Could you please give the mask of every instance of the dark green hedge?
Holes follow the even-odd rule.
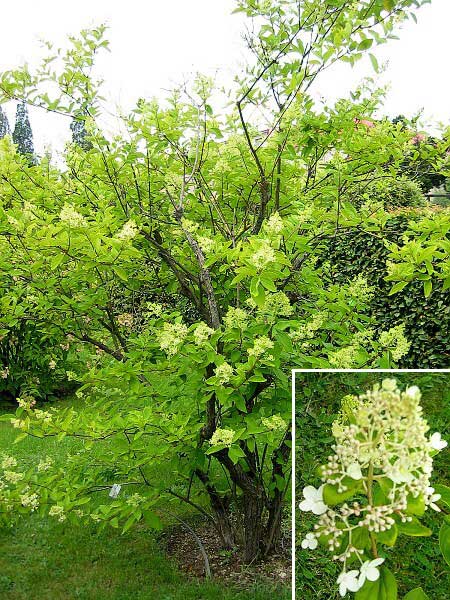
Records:
[[[402,291],[392,296],[388,295],[393,283],[384,281],[386,274],[386,262],[389,252],[385,247],[382,239],[361,231],[355,231],[332,239],[326,250],[326,258],[331,264],[332,276],[335,282],[347,282],[362,273],[366,276],[369,284],[376,287],[376,292],[371,304],[372,312],[376,319],[379,329],[383,330],[402,323],[406,325],[405,332],[412,346],[409,354],[400,361],[399,367],[408,368],[446,368],[450,366],[450,293],[441,291],[442,283],[437,281],[429,298],[424,297],[422,282],[416,282],[409,285]],[[385,239],[398,242],[406,228],[410,217],[398,216],[389,221],[385,231]]]

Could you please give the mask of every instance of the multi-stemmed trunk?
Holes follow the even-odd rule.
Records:
[[[276,488],[269,497],[261,480],[261,474],[253,470],[245,471],[239,464],[235,465],[230,459],[227,450],[221,450],[216,456],[228,473],[235,486],[241,490],[239,501],[239,509],[242,518],[233,520],[230,509],[232,495],[219,494],[204,473],[198,470],[197,475],[204,485],[209,496],[210,504],[214,517],[216,528],[225,549],[236,548],[237,540],[241,541],[244,562],[248,564],[271,553],[278,543],[281,536],[282,512],[284,492]],[[282,461],[288,458],[289,448],[285,440],[280,447],[274,454],[272,460],[272,477],[275,481],[275,475],[282,477],[285,473]],[[239,526],[241,531],[235,530]]]

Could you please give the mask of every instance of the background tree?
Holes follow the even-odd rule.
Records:
[[[1,106],[0,107],[0,139],[4,138],[5,136],[10,134],[10,128],[8,119],[6,114],[3,110]]]
[[[13,141],[17,146],[18,152],[24,156],[27,157],[31,164],[36,163],[36,158],[34,150],[33,137],[31,126],[29,119],[27,103],[23,102],[20,102],[17,107],[15,125],[13,133]]]
[[[70,124],[70,128],[72,133],[72,142],[80,147],[86,151],[90,150],[92,147],[92,142],[88,138],[88,134],[86,130],[86,121],[85,123],[86,116],[79,115],[73,118]]]

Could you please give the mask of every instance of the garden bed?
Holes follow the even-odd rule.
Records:
[[[291,536],[289,531],[284,534],[276,550],[267,560],[249,565],[243,563],[241,554],[237,551],[229,550],[223,550],[219,537],[212,524],[205,521],[194,524],[194,529],[203,546],[206,553],[213,578],[219,580],[225,580],[231,584],[244,589],[254,584],[255,580],[265,580],[281,584],[288,584],[291,579]],[[167,554],[176,561],[178,569],[191,578],[205,578],[205,562],[200,551],[199,546],[192,533],[188,531],[186,527],[180,524],[172,527],[161,534]]]

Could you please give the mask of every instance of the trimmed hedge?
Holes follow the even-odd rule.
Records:
[[[426,199],[419,184],[415,181],[403,176],[396,178],[385,176],[387,177],[375,179],[364,185],[364,187],[358,186],[348,192],[349,198],[354,205],[359,207],[366,202],[381,202],[385,209],[392,209],[404,207],[418,207],[426,205]]]
[[[408,368],[445,368],[450,366],[450,295],[448,291],[441,292],[442,282],[437,282],[429,298],[424,298],[422,282],[415,282],[407,286],[399,293],[388,296],[393,283],[384,281],[386,274],[386,262],[389,252],[385,247],[383,240],[368,233],[360,231],[353,231],[330,241],[326,250],[326,260],[330,262],[333,280],[338,283],[345,283],[362,273],[367,277],[368,283],[376,288],[376,293],[371,303],[372,313],[380,330],[384,330],[405,322],[405,332],[411,344],[410,352],[399,363],[399,367]],[[390,220],[385,228],[385,239],[391,241],[399,241],[411,218],[399,215]]]

